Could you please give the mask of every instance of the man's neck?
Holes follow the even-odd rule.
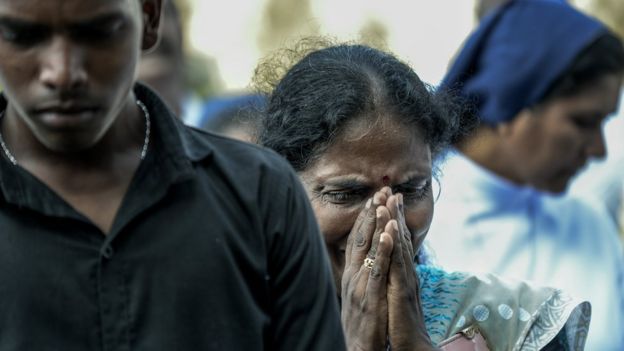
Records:
[[[8,150],[15,158],[18,164],[29,171],[42,167],[47,167],[51,166],[56,169],[66,168],[78,172],[91,169],[97,169],[104,171],[109,168],[115,168],[115,159],[130,154],[140,155],[140,151],[143,145],[145,133],[145,118],[135,103],[134,95],[130,95],[126,100],[118,114],[109,127],[94,145],[83,150],[69,151],[55,151],[45,146],[37,137],[9,102],[0,126]]]
[[[36,137],[25,122],[12,110],[10,101],[1,126],[6,145],[15,158],[18,164],[43,182],[77,210],[88,218],[106,234],[110,231],[116,214],[126,193],[130,183],[141,161],[141,153],[145,136],[145,116],[136,104],[133,94],[124,105],[119,114],[105,134],[93,147],[77,152],[66,153],[53,151],[45,147]]]

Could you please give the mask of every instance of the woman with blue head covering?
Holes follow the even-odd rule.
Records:
[[[602,123],[617,107],[624,63],[624,50],[620,41],[599,22],[583,14],[562,1],[534,0],[511,1],[489,14],[467,41],[444,79],[440,89],[456,93],[473,108],[463,116],[465,122],[478,119],[478,126],[457,139],[443,167],[442,193],[436,205],[438,212],[432,225],[429,237],[442,265],[449,268],[491,272],[562,288],[592,303],[592,327],[589,333],[588,350],[621,350],[624,343],[624,262],[615,229],[604,214],[564,195],[570,180],[592,158],[603,158],[606,152],[602,132]]]

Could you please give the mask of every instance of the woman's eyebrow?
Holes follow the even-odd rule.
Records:
[[[362,182],[362,181],[355,178],[337,178],[339,179],[334,179],[324,182],[325,186],[329,186],[343,188],[361,188],[367,186],[366,183]]]

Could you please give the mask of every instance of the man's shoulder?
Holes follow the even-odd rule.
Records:
[[[234,139],[208,131],[194,127],[185,125],[182,129],[182,139],[184,148],[187,155],[191,161],[201,164],[211,164],[218,167],[229,169],[235,172],[240,171],[244,171],[248,173],[254,170],[260,170],[264,172],[276,172],[282,174],[293,171],[287,161],[272,150],[253,144]],[[210,159],[211,162],[200,162],[204,159]]]

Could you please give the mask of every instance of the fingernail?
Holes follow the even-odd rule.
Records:
[[[397,220],[393,221],[392,225],[394,229],[394,230],[398,231],[398,225],[396,221]]]
[[[381,215],[382,207],[377,207],[376,210],[376,217],[379,218],[383,215]]]
[[[368,199],[368,201],[366,203],[365,207],[366,209],[370,209],[372,203],[372,199]]]
[[[385,236],[381,235],[379,241],[381,243],[385,242]]]

